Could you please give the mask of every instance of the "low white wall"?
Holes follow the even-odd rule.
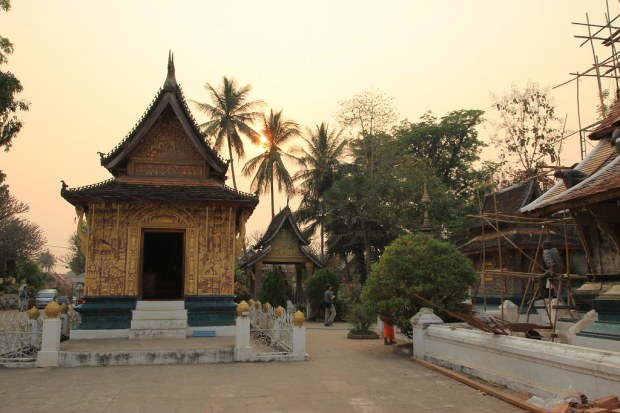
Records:
[[[620,353],[555,343],[546,342],[517,337],[497,335],[480,331],[439,324],[425,325],[414,325],[414,356],[491,382],[503,385],[514,390],[526,392],[543,397],[552,397],[570,386],[574,389],[585,394],[591,399],[612,395],[620,397]]]

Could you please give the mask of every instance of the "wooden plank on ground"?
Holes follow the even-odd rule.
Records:
[[[548,413],[548,411],[537,406],[531,404],[521,399],[508,394],[493,387],[477,381],[451,370],[423,360],[413,357],[412,360],[423,366],[437,371],[462,383],[491,395],[532,413]]]

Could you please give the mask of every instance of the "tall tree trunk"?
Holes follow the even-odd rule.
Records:
[[[365,274],[361,277],[360,282],[362,285],[366,282],[368,275],[369,277],[371,262],[370,264],[371,256],[369,235],[364,221],[362,221],[362,228],[364,241],[365,257]]]
[[[275,215],[274,208],[274,180],[273,171],[272,173],[270,185],[271,195],[271,205],[272,219]]]
[[[324,226],[322,221],[321,224],[320,236],[321,250],[321,259],[324,263],[325,262],[324,245]]]
[[[227,142],[229,153],[229,158],[232,177],[233,185],[233,187],[236,191],[237,189],[236,179],[234,169],[234,164],[232,150],[230,135],[231,134],[227,133]]]

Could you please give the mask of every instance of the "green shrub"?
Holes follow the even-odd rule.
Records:
[[[386,248],[379,261],[372,266],[371,273],[362,293],[362,302],[382,317],[386,321],[399,327],[403,333],[411,336],[412,329],[409,319],[422,308],[426,306],[412,295],[417,294],[447,310],[458,310],[461,303],[467,298],[468,288],[477,282],[477,276],[469,260],[452,245],[421,233],[401,236]]]
[[[339,281],[338,275],[332,268],[324,268],[315,272],[313,276],[306,280],[305,285],[305,289],[308,301],[313,309],[323,311],[324,309],[324,297],[325,289],[328,284],[333,286],[332,290],[336,297],[338,297]],[[338,299],[336,299],[336,304],[338,304]],[[336,306],[337,312],[338,314],[338,306]]]
[[[273,308],[280,306],[286,309],[287,296],[286,298],[287,285],[286,281],[283,277],[282,274],[278,268],[274,268],[268,273],[263,280],[259,296],[259,300],[263,303],[269,303]]]
[[[350,331],[357,334],[365,334],[371,332],[372,327],[376,321],[376,314],[373,309],[358,302],[352,302],[347,307],[347,312],[345,318],[351,327]]]

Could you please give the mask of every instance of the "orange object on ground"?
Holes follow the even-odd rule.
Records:
[[[388,340],[394,343],[395,339],[395,330],[393,325],[389,324],[388,324],[384,322],[383,333],[384,340]]]

